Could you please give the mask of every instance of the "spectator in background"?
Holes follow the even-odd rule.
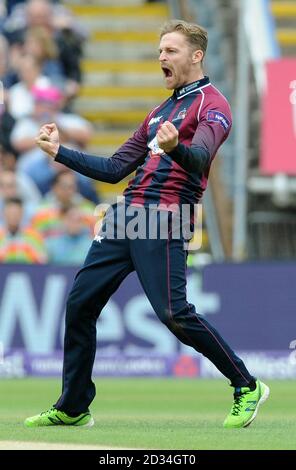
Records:
[[[32,91],[34,85],[39,87],[46,86],[50,86],[50,82],[49,78],[41,74],[41,66],[37,58],[32,55],[26,54],[20,59],[19,66],[18,75],[21,81],[12,86],[8,91],[8,109],[13,118],[18,119],[32,114],[34,107],[34,99]]]
[[[0,175],[0,196],[1,200],[4,200],[8,198],[15,197],[17,196],[17,183],[15,175],[12,171],[6,170],[3,171],[1,168]]]
[[[0,146],[0,171],[3,172],[8,171],[14,173],[16,178],[18,188],[20,197],[25,201],[28,201],[36,204],[40,203],[42,197],[40,192],[37,187],[34,183],[27,175],[22,173],[17,170],[17,156],[13,149],[9,147]]]
[[[62,214],[70,207],[74,205],[81,211],[83,223],[89,234],[94,234],[95,216],[94,218],[95,205],[82,197],[77,191],[76,175],[67,169],[60,172],[55,176],[52,189],[44,199],[32,220],[32,224],[34,228],[42,233],[44,237],[47,237],[55,235],[60,235],[62,231]]]
[[[6,16],[7,11],[5,6],[3,2],[4,1],[0,2],[0,34],[3,28],[4,23]]]
[[[65,91],[67,101],[76,96],[79,90],[81,81],[81,74],[80,61],[82,57],[82,47],[87,34],[77,22],[71,13],[62,5],[58,4],[54,5],[50,2],[46,0],[30,0],[24,4],[18,5],[7,20],[4,28],[5,34],[10,43],[17,41],[23,40],[27,29],[34,27],[41,27],[47,30],[56,44],[58,49],[58,59],[62,68],[62,72],[66,78]]]
[[[10,142],[11,132],[15,125],[15,120],[11,115],[7,109],[7,91],[4,90],[6,89],[1,89],[1,94],[3,91],[3,97],[4,103],[0,103],[0,145],[6,148],[11,148]]]
[[[78,148],[84,148],[87,144],[92,134],[92,128],[89,122],[75,114],[68,114],[60,112],[63,101],[63,96],[60,90],[55,87],[52,86],[48,87],[33,87],[32,91],[34,99],[34,110],[32,115],[19,120],[15,125],[12,131],[11,138],[11,144],[20,155],[18,162],[18,169],[31,177],[43,195],[51,189],[51,185],[54,177],[64,166],[51,161],[39,148],[36,148],[35,138],[40,125],[48,120],[56,120],[59,124],[62,131],[62,139],[64,143],[72,143]],[[97,204],[98,202],[98,197],[94,188],[91,180],[81,175],[77,175],[79,190],[83,196]]]
[[[82,57],[83,50],[82,49],[84,40],[86,36],[86,32],[82,30],[81,26],[76,22],[72,14],[62,5],[52,5],[52,3],[46,0],[30,0],[26,7],[27,26],[42,26],[50,30],[58,48],[58,58],[61,64],[62,70],[64,75],[67,79],[65,86],[66,97],[70,99],[77,95],[80,87],[81,79],[81,74],[80,61]]]
[[[24,49],[25,53],[31,55],[39,62],[41,69],[41,73],[49,78],[55,85],[62,89],[64,88],[65,78],[62,68],[58,58],[58,49],[50,31],[43,27],[34,27],[28,29],[25,36]]]
[[[4,147],[6,146],[0,144],[0,172],[4,170],[7,170],[15,172],[16,168],[16,158],[17,158],[16,154],[12,149],[11,147]]]
[[[22,2],[13,8],[4,25],[4,33],[10,43],[17,41],[22,41],[23,43],[25,33],[28,28],[35,27],[43,27],[53,32],[53,12],[51,2],[46,0],[28,0],[30,1]]]
[[[17,4],[23,3],[27,0],[6,0],[6,5],[7,15],[9,16]]]
[[[74,204],[82,210],[84,214],[93,215],[95,205],[84,198],[79,194],[77,184],[76,177],[75,173],[67,168],[62,169],[55,177],[53,181],[52,190],[48,192],[43,200],[43,204],[48,205],[54,205],[59,208],[68,208]]]
[[[71,104],[72,99],[78,95],[82,79],[82,76],[80,64],[83,54],[83,41],[82,36],[74,31],[71,26],[72,21],[68,14],[57,15],[55,19],[55,23],[57,30],[55,37],[59,52],[59,57],[66,80],[65,85],[65,92],[67,99],[67,103]]]
[[[54,120],[58,122],[63,134],[65,141],[73,144],[81,148],[85,148],[91,137],[92,133],[92,128],[89,122],[83,118],[75,114],[65,113],[61,112],[64,96],[59,88],[52,86],[33,86],[32,91],[34,102],[34,107],[32,115],[18,121],[12,132],[11,139],[11,143],[18,152],[23,153],[32,150],[36,148],[35,137],[40,126],[46,122]]]
[[[2,80],[6,73],[8,64],[8,45],[7,41],[4,36],[0,34],[0,76],[1,80]]]
[[[6,170],[1,169],[1,159],[0,161],[0,220],[3,216],[3,210],[6,200],[15,197],[20,197],[23,202],[23,219],[22,223],[26,224],[30,221],[34,214],[40,202],[40,194],[34,185],[27,177],[23,177],[11,170]],[[1,150],[2,155],[3,150]]]
[[[0,230],[0,262],[5,263],[17,263],[42,264],[47,262],[47,256],[44,242],[40,234],[30,227],[22,228],[23,210],[22,200],[18,198],[10,198],[5,201],[3,214],[4,216],[3,224]]]
[[[22,42],[18,41],[8,44],[7,39],[2,35],[0,35],[0,78],[3,84],[3,86],[6,90],[19,81],[17,71],[19,62],[23,52],[23,47]]]
[[[53,264],[64,265],[80,265],[83,261],[89,248],[92,237],[88,229],[85,225],[84,215],[83,212],[79,206],[70,206],[62,212],[62,233],[54,237],[50,237],[46,239],[46,244],[49,262]]]

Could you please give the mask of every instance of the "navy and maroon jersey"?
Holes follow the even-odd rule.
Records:
[[[116,183],[136,170],[135,176],[129,183],[124,192],[126,203],[146,206],[150,204],[158,205],[185,204],[193,204],[199,201],[206,187],[211,163],[218,149],[228,136],[232,123],[232,119],[230,107],[226,99],[210,82],[208,76],[174,91],[173,95],[150,113],[131,138],[124,143],[112,157],[108,158],[92,156],[60,146],[56,160],[75,170],[92,178],[112,183]],[[174,160],[173,152],[166,154],[158,146],[156,136],[159,126],[166,121],[172,122],[179,132],[179,143],[183,149],[202,150],[208,157],[206,167],[199,171],[189,171]]]

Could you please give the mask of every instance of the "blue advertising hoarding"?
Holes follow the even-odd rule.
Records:
[[[209,264],[199,271],[191,271],[188,275],[188,300],[196,305],[198,312],[206,317],[219,331],[236,351],[242,352],[254,367],[261,365],[262,370],[270,370],[269,376],[280,376],[289,377],[296,376],[296,367],[293,361],[293,351],[290,346],[296,338],[295,314],[296,302],[296,290],[293,285],[296,274],[296,264],[282,263],[258,263],[232,264]],[[0,339],[4,352],[4,364],[0,365],[0,375],[9,375],[7,371],[19,367],[27,373],[35,375],[57,375],[61,369],[62,360],[61,351],[63,342],[65,302],[77,269],[48,266],[32,266],[0,265]],[[98,322],[97,344],[98,348],[97,359],[94,370],[95,375],[143,375],[216,376],[216,371],[209,362],[190,348],[180,343],[158,319],[144,293],[134,272],[124,282],[105,307]]]

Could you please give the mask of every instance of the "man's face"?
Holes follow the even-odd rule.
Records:
[[[33,110],[34,116],[40,125],[53,121],[58,110],[57,104],[53,102],[42,100],[37,100],[39,99],[35,100],[34,111]]]
[[[0,176],[0,196],[4,199],[6,199],[17,196],[17,182],[16,178],[15,173],[14,173],[10,171],[3,171]]]
[[[176,32],[164,34],[161,39],[159,49],[159,59],[164,76],[165,85],[167,89],[175,89],[192,82],[196,80],[196,63],[193,62],[194,51],[193,51],[186,38],[182,33]]]
[[[21,205],[12,202],[8,204],[7,204],[4,209],[4,217],[6,224],[8,230],[12,232],[16,231],[20,225],[22,220],[23,214],[23,209]]]
[[[59,179],[54,186],[53,190],[59,202],[66,205],[70,203],[71,203],[75,194],[77,190],[77,188],[75,176],[73,173],[69,173],[61,175]]]
[[[52,19],[52,11],[49,3],[45,1],[39,1],[35,0],[30,2],[27,6],[27,12],[26,10],[27,18],[28,22],[31,27],[36,26],[49,27]]]
[[[83,232],[85,227],[84,226],[83,215],[80,209],[76,207],[72,207],[74,208],[69,209],[67,213],[65,214],[64,219],[64,224],[66,232],[70,235],[77,235]]]

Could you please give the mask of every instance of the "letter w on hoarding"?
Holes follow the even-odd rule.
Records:
[[[290,82],[290,89],[292,89],[292,91],[290,95],[290,102],[292,106],[292,118],[294,133],[296,139],[296,80],[294,80]]]

